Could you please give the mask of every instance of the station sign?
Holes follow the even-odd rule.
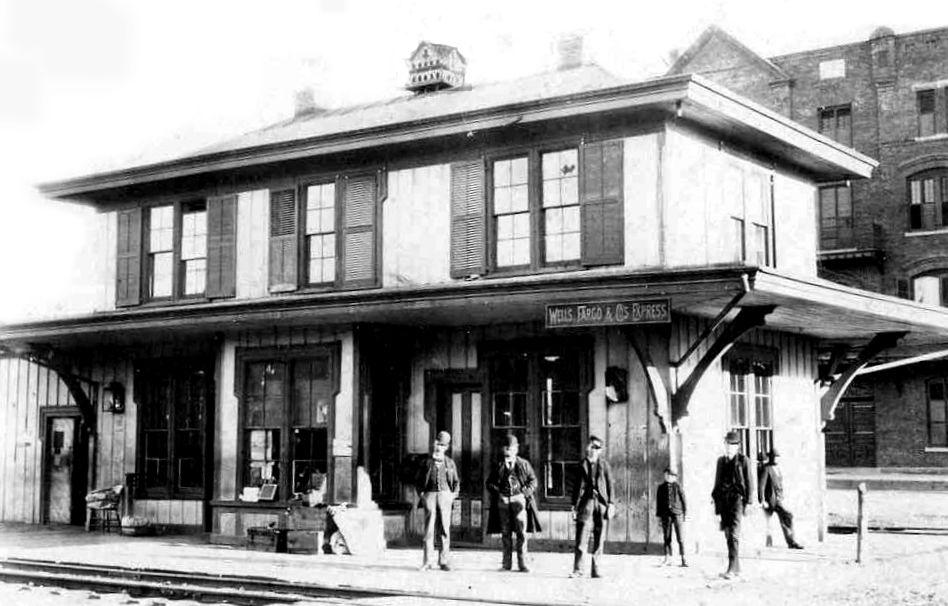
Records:
[[[546,306],[545,322],[546,328],[560,328],[671,323],[671,307],[669,298],[651,298],[645,299],[614,301],[595,301],[560,304],[550,304]]]

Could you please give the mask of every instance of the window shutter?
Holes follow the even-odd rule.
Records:
[[[117,212],[117,246],[116,269],[116,305],[121,307],[141,304],[141,247],[142,225],[142,210],[138,208],[127,210]]]
[[[206,295],[211,298],[234,297],[236,292],[236,215],[237,197],[233,195],[218,197],[213,197],[208,200],[207,215],[208,226],[207,275]]]
[[[378,198],[377,180],[375,174],[356,177],[346,177],[345,182],[344,200],[343,247],[342,257],[343,267],[342,283],[348,287],[373,286],[377,284],[376,233]]]
[[[297,220],[296,197],[294,188],[270,192],[270,234],[269,257],[269,288],[271,292],[291,291],[297,289]]]
[[[450,273],[452,278],[459,278],[486,273],[485,217],[485,172],[483,162],[479,159],[474,161],[451,164],[451,196]]]
[[[612,140],[585,145],[583,149],[581,198],[582,264],[589,265],[621,264],[624,259],[623,184],[623,140]]]

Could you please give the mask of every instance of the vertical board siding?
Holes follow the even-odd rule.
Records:
[[[654,267],[662,264],[659,250],[660,228],[659,215],[660,211],[658,182],[659,174],[659,137],[656,133],[624,139],[624,205],[625,245],[624,258],[626,267]]]
[[[96,252],[99,259],[94,266],[97,268],[101,267],[101,271],[96,271],[99,295],[95,311],[113,311],[116,307],[117,248],[115,244],[118,236],[117,229],[117,212],[113,211],[100,214],[100,227],[97,234],[100,242]]]

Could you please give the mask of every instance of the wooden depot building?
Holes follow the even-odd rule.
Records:
[[[50,198],[96,207],[103,237],[89,271],[103,292],[100,306],[84,315],[0,326],[0,521],[82,522],[85,490],[131,480],[134,512],[162,524],[209,531],[214,541],[243,542],[248,528],[272,522],[300,492],[328,503],[375,501],[384,515],[386,537],[393,541],[417,537],[420,516],[406,471],[440,429],[450,430],[463,484],[453,519],[457,538],[485,542],[485,469],[504,434],[514,431],[538,473],[543,540],[566,541],[572,533],[568,509],[573,470],[591,433],[603,437],[614,474],[619,513],[607,529],[611,548],[632,550],[662,541],[654,515],[654,493],[666,465],[678,468],[689,500],[689,542],[720,542],[709,494],[725,431],[739,430],[748,455],[778,446],[801,542],[817,541],[823,533],[823,426],[853,374],[881,351],[948,338],[948,311],[836,284],[817,278],[816,196],[820,183],[867,178],[876,162],[699,76],[680,75],[639,82],[620,81],[594,65],[567,63],[561,69],[504,83],[463,85],[464,58],[452,48],[422,43],[413,55],[410,92],[387,102],[333,110],[302,101],[293,119],[170,161],[42,184]],[[746,541],[762,543],[763,523],[750,521]]]

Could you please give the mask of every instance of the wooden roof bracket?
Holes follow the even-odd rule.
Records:
[[[830,383],[821,397],[821,419],[824,426],[827,421],[834,419],[835,415],[835,410],[841,397],[858,373],[876,356],[883,351],[893,348],[908,333],[904,332],[887,332],[876,334],[864,348],[859,353],[856,359],[837,377]]]
[[[647,386],[653,405],[653,414],[657,417],[663,433],[668,433],[672,426],[671,419],[671,403],[672,383],[670,375],[671,364],[660,367],[655,363],[655,359],[668,360],[668,337],[666,333],[662,339],[649,339],[649,333],[644,331],[626,327],[624,333],[629,344],[645,373]],[[651,353],[654,348],[659,349],[654,358]]]
[[[726,325],[719,336],[715,338],[707,350],[672,397],[672,422],[677,425],[679,419],[688,415],[688,406],[692,395],[698,384],[709,367],[733,346],[735,342],[747,332],[766,323],[766,317],[776,309],[775,305],[743,307],[731,323]]]

